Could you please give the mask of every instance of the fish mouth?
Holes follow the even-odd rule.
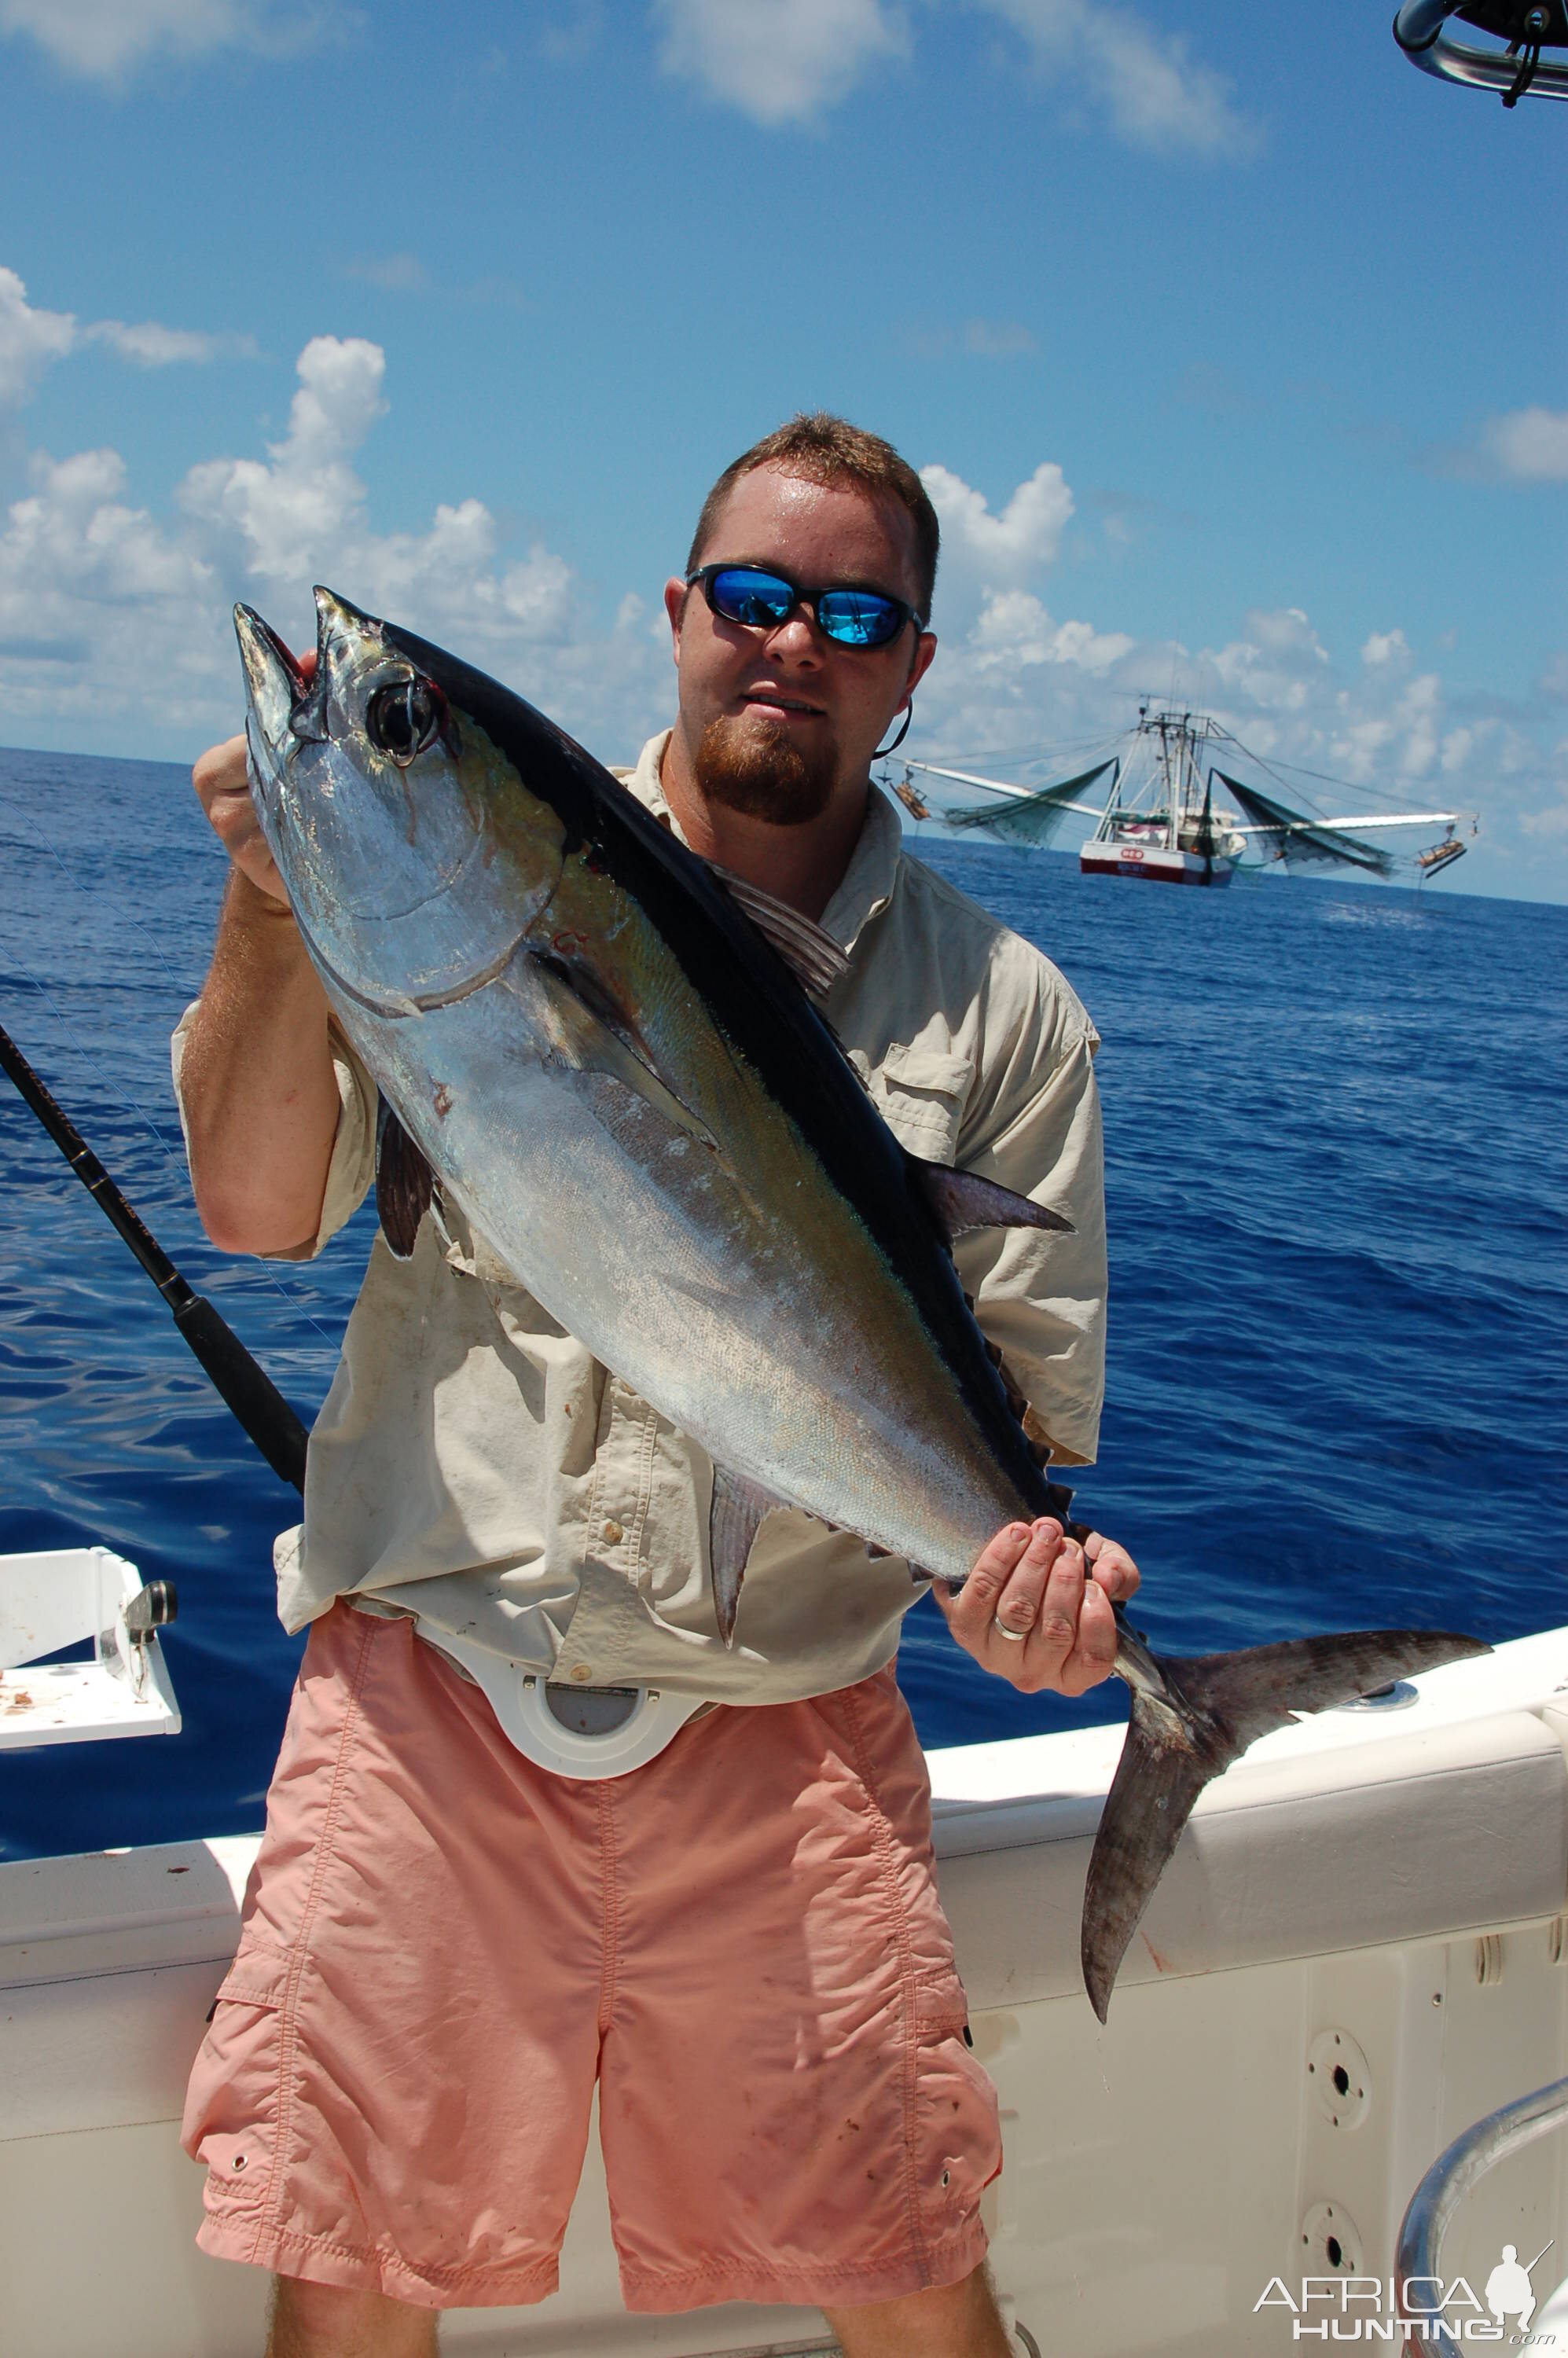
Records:
[[[297,700],[306,694],[308,680],[298,658],[266,621],[250,607],[241,602],[234,608],[234,622],[248,675],[254,686],[262,684],[254,676],[258,670],[265,676],[267,656],[282,670]]]
[[[301,742],[322,742],[330,736],[327,709],[334,641],[347,645],[355,636],[381,638],[381,624],[319,585],[313,590],[317,612],[317,646],[313,657],[299,658],[264,617],[243,602],[234,606],[234,621],[254,715],[276,759],[281,759],[289,738]]]
[[[234,608],[234,625],[244,671],[252,730],[265,741],[265,749],[275,761],[281,760],[294,712],[308,697],[310,684],[299,660],[272,627],[255,611],[242,603]],[[253,741],[253,757],[261,751]]]

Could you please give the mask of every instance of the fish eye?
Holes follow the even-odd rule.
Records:
[[[416,674],[406,680],[376,689],[369,699],[365,714],[365,731],[372,744],[400,767],[406,767],[442,733],[446,719],[445,703],[433,683]]]

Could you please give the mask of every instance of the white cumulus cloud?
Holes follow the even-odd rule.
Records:
[[[0,266],[0,406],[14,406],[27,399],[38,378],[51,363],[71,352],[79,340],[75,316],[28,306],[25,283],[13,270]]]
[[[848,95],[873,65],[906,55],[909,37],[902,14],[881,0],[655,0],[655,13],[665,28],[660,59],[666,70],[698,83],[712,99],[730,104],[765,126],[809,124]]]
[[[12,506],[0,537],[0,734],[24,742],[34,717],[80,716],[81,741],[125,751],[174,728],[198,743],[237,726],[241,684],[229,613],[237,596],[256,603],[295,644],[314,630],[308,590],[317,580],[466,653],[583,734],[607,759],[629,757],[674,701],[669,662],[637,597],[626,595],[608,629],[595,619],[566,560],[542,545],[513,556],[486,503],[471,495],[438,504],[427,528],[375,529],[355,457],[385,409],[384,352],[362,339],[314,338],[300,353],[287,432],[260,456],[219,457],[191,466],[178,489],[176,519],[164,523],[131,501],[124,460],[111,449],[30,460],[29,492]]]
[[[1209,657],[1216,672],[1227,687],[1266,708],[1293,711],[1305,710],[1330,660],[1304,611],[1293,609],[1272,611],[1255,610],[1246,616],[1246,635]]]
[[[1130,652],[1135,642],[1123,633],[1098,633],[1085,621],[1054,622],[1039,599],[1027,591],[1014,590],[989,593],[968,641],[976,673],[1013,672],[1041,665],[1071,665],[1091,674],[1103,674]]]
[[[74,714],[98,720],[107,708],[134,728],[152,704],[174,725],[209,707],[218,688],[223,661],[217,578],[196,550],[167,534],[146,510],[129,503],[124,462],[106,448],[56,461],[40,452],[31,459],[29,492],[11,506],[0,539],[0,705],[9,734],[23,735],[29,718]]]
[[[0,32],[29,38],[65,70],[111,82],[118,81],[151,58],[192,57],[224,48],[241,48],[276,55],[313,45],[338,17],[330,3],[308,8],[279,5],[276,0],[0,0]]]
[[[384,412],[384,353],[363,339],[313,338],[299,356],[288,434],[268,449],[266,460],[219,459],[192,467],[179,490],[179,506],[254,596],[301,590],[320,579],[374,611],[386,612],[435,636],[448,635],[484,659],[512,655],[526,642],[569,639],[579,621],[570,568],[541,546],[521,558],[500,562],[500,533],[485,503],[474,497],[438,505],[427,531],[377,533],[368,520],[365,490],[352,459]]]
[[[105,343],[122,357],[142,367],[156,368],[182,363],[202,363],[222,357],[255,357],[258,348],[250,335],[209,332],[171,328],[155,321],[130,323],[110,319],[93,323],[81,332],[83,341]]]
[[[381,348],[362,339],[318,337],[306,345],[298,362],[299,387],[291,403],[289,432],[282,442],[270,446],[267,460],[218,459],[193,467],[181,488],[180,503],[189,515],[236,538],[245,572],[265,580],[293,581],[310,572],[313,550],[338,544],[360,514],[365,494],[349,460],[381,413],[384,357]]]
[[[935,463],[922,470],[922,481],[938,514],[942,530],[944,567],[977,575],[988,587],[1015,581],[1053,562],[1075,506],[1060,465],[1044,461],[1030,478],[1017,486],[1002,512],[993,514],[985,495],[946,467]]]
[[[1492,419],[1486,431],[1485,443],[1491,456],[1506,474],[1521,481],[1568,481],[1568,411],[1553,411],[1537,405]]]
[[[0,409],[18,406],[28,398],[49,366],[90,344],[108,345],[121,357],[145,367],[206,362],[222,356],[254,357],[256,348],[252,337],[173,329],[151,320],[132,324],[112,319],[82,324],[72,313],[53,311],[28,304],[25,283],[13,270],[0,265]]]
[[[1087,95],[1108,115],[1113,130],[1130,145],[1158,152],[1217,157],[1249,155],[1260,143],[1259,125],[1235,107],[1226,78],[1191,58],[1184,37],[1164,31],[1130,9],[1101,0],[978,0],[1022,36],[1037,71]]]

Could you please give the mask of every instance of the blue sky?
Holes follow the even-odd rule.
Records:
[[[185,758],[235,722],[239,676],[226,610],[240,594],[298,636],[315,578],[439,638],[516,684],[609,760],[627,758],[671,704],[657,595],[718,468],[794,407],[830,406],[889,435],[930,476],[947,544],[935,621],[945,641],[908,745],[928,758],[998,766],[1109,733],[1148,690],[1201,703],[1260,751],[1408,801],[1480,812],[1468,889],[1568,899],[1568,241],[1562,201],[1568,108],[1448,90],[1409,68],[1390,39],[1388,0],[1262,10],[1237,0],[536,0],[527,6],[218,0],[0,0],[7,122],[0,188],[0,741]]]

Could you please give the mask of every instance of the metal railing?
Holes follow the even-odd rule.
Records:
[[[1562,2079],[1487,2115],[1456,2137],[1424,2174],[1404,2214],[1397,2244],[1396,2273],[1400,2313],[1410,2320],[1426,2321],[1430,2338],[1457,2342],[1457,2337],[1443,2320],[1441,2260],[1444,2237],[1461,2202],[1479,2180],[1503,2158],[1568,2121],[1568,2079]],[[1435,2297],[1423,2303],[1413,2290],[1424,2285]]]
[[[1425,71],[1446,81],[1499,92],[1509,104],[1525,94],[1568,100],[1568,63],[1540,59],[1541,41],[1562,42],[1563,32],[1561,8],[1550,1],[1521,13],[1519,40],[1514,50],[1485,49],[1452,38],[1446,21],[1457,12],[1456,0],[1404,0],[1393,21],[1393,38],[1411,62]]]

